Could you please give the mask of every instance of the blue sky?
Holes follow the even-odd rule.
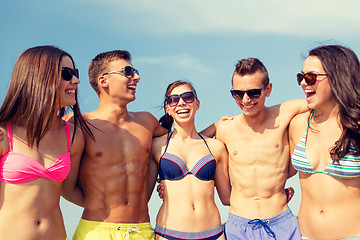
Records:
[[[83,112],[94,110],[98,105],[97,96],[88,83],[87,68],[92,58],[100,52],[117,49],[125,49],[132,53],[134,66],[140,71],[141,79],[137,89],[137,99],[128,105],[131,111],[148,111],[158,118],[162,115],[161,105],[167,84],[176,80],[183,79],[191,81],[197,90],[201,105],[196,117],[196,127],[201,130],[225,114],[234,115],[241,112],[231,97],[229,91],[231,87],[230,80],[237,60],[250,57],[256,57],[263,61],[269,72],[270,79],[273,84],[273,92],[266,102],[268,106],[296,98],[303,98],[303,94],[296,82],[295,74],[301,70],[304,58],[311,48],[324,44],[339,44],[349,47],[360,55],[360,16],[358,12],[360,4],[357,0],[293,0],[212,0],[134,0],[130,1],[116,0],[64,0],[60,1],[38,0],[0,1],[1,42],[0,51],[0,70],[2,77],[0,84],[0,101],[4,99],[14,64],[17,58],[25,49],[38,45],[55,45],[70,53],[73,57],[80,72],[80,105]],[[71,238],[81,214],[82,209],[64,201],[60,201],[69,238]],[[289,205],[296,215],[300,202],[300,190],[297,175],[287,183],[296,189],[296,195]],[[156,214],[161,202],[154,196],[149,204],[150,208],[151,221],[154,227]],[[229,208],[219,205],[223,220],[225,222]]]

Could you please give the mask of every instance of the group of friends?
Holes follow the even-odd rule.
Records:
[[[135,100],[136,89],[140,79],[139,72],[132,64],[130,52],[118,50],[100,53],[91,62],[88,73],[90,83],[100,100],[98,108],[91,112],[81,114],[77,99],[79,73],[70,54],[54,46],[37,46],[24,51],[15,64],[9,87],[0,111],[0,236],[5,239],[40,240],[44,239],[63,240],[67,238],[59,203],[61,196],[85,209],[72,240],[127,239],[281,239],[360,239],[360,63],[355,53],[347,47],[336,45],[324,45],[311,50],[296,78],[305,95],[305,99],[292,100],[270,107],[264,105],[272,90],[267,70],[261,61],[255,58],[242,59],[237,62],[231,81],[232,88],[229,92],[243,113],[230,117],[224,117],[199,133],[196,129],[194,119],[201,102],[191,82],[181,80],[171,83],[166,90],[163,103],[165,114],[159,121],[149,112],[129,112],[126,105]],[[288,198],[285,189],[286,180],[299,172],[301,191],[301,203],[298,218],[294,216],[287,204]],[[160,183],[158,190],[164,199],[157,215],[155,230],[152,230],[148,211],[148,202],[159,177]],[[229,216],[223,229],[218,208],[214,201],[215,186],[222,203],[230,206]]]

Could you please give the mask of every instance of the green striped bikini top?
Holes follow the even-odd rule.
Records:
[[[307,134],[311,119],[315,111],[314,110],[310,117],[308,125],[306,131],[298,144],[295,149],[292,155],[292,163],[294,168],[298,171],[306,174],[323,173],[335,177],[343,178],[347,179],[360,177],[360,156],[354,156],[355,152],[355,148],[351,145],[347,154],[337,163],[333,163],[332,159],[330,159],[328,164],[323,171],[315,171],[309,162],[306,155],[305,149]]]

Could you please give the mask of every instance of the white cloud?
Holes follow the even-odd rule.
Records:
[[[112,13],[114,23],[118,27],[120,22],[133,25],[133,29],[137,31],[149,31],[161,34],[190,33],[217,33],[222,34],[245,31],[250,32],[274,33],[296,35],[324,35],[345,34],[350,35],[357,34],[360,30],[360,15],[357,13],[360,8],[360,2],[356,0],[243,0],[137,0],[129,1],[107,0],[93,2],[108,7],[108,13]]]

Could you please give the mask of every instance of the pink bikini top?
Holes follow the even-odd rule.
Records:
[[[70,150],[70,131],[68,123],[65,120],[66,133],[67,139],[68,151],[55,160],[52,165],[46,168],[41,164],[32,158],[23,154],[19,153],[13,152],[13,139],[11,127],[9,123],[6,126],[8,135],[9,147],[9,152],[0,158],[0,181],[7,183],[16,184],[28,182],[40,177],[46,178],[54,181],[61,182],[66,179],[71,167]]]

